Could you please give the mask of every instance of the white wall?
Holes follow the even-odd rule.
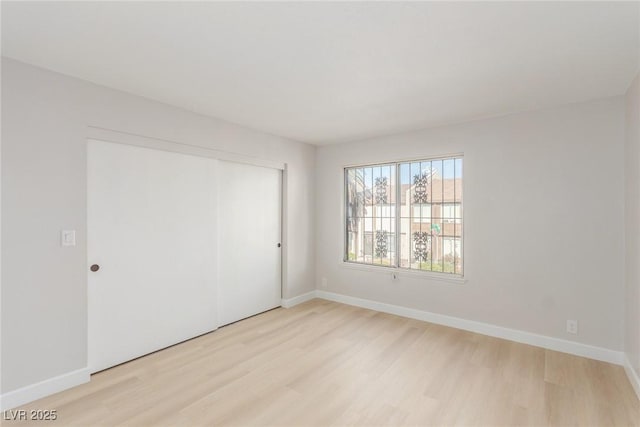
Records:
[[[289,298],[314,289],[314,147],[255,131],[3,58],[2,63],[2,311],[2,380],[1,389],[3,393],[85,367],[87,362],[86,159],[87,125],[96,126],[288,163],[287,217],[288,223],[287,271],[284,297]],[[78,246],[63,249],[59,244],[59,231],[63,229],[76,229]]]
[[[626,128],[625,161],[625,177],[626,191],[625,198],[626,276],[626,293],[625,352],[630,363],[635,370],[636,375],[640,376],[640,74],[638,74],[626,94]]]
[[[592,102],[338,145],[319,147],[317,154],[317,248],[316,281],[317,289],[496,325],[621,351],[623,347],[624,201],[623,151],[624,141],[624,98],[617,97]],[[458,284],[399,274],[401,280],[393,282],[385,269],[356,270],[342,264],[343,236],[342,208],[343,181],[342,166],[425,157],[458,152],[464,152],[465,276],[468,283]],[[570,335],[565,332],[567,319],[579,319],[579,335]],[[322,287],[322,277],[327,279],[327,288]]]

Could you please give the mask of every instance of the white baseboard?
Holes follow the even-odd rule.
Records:
[[[640,374],[636,371],[628,358],[628,357],[625,353],[624,360],[624,368],[628,378],[631,384],[634,389],[639,400],[640,400]]]
[[[88,368],[83,368],[18,389],[0,395],[0,411],[5,411],[59,392],[90,381],[90,372]]]
[[[296,305],[303,303],[312,299],[316,298],[316,291],[314,290],[298,296],[288,299],[281,299],[281,306],[284,308],[290,308]]]
[[[410,308],[319,290],[316,290],[316,297],[333,301],[405,317],[442,325],[517,342],[607,362],[619,365],[624,365],[624,353],[622,352],[575,342],[484,323]]]

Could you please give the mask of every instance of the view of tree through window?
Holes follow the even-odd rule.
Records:
[[[462,157],[443,158],[345,168],[346,200],[346,246],[345,261],[358,263],[462,275],[463,270],[462,249]]]

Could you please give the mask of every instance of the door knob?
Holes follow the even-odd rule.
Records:
[[[97,264],[93,264],[92,266],[91,264],[90,270],[93,272],[97,272],[100,268],[101,267]]]

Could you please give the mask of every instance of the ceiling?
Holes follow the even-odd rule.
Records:
[[[2,54],[17,60],[281,136],[316,144],[343,142],[467,120],[622,94],[639,68],[640,34],[640,2],[433,2],[251,2],[2,2]]]

